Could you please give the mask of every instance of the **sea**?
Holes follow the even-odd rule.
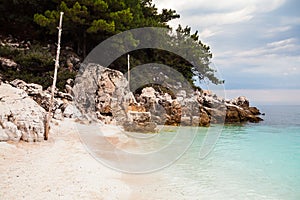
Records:
[[[144,194],[156,197],[148,199],[226,200],[300,200],[300,106],[284,106],[274,105],[268,106],[262,105],[257,107],[266,115],[260,116],[265,120],[259,123],[252,123],[224,125],[216,125],[209,128],[197,127],[163,127],[158,134],[138,134],[130,133],[123,139],[126,144],[126,139],[133,138],[129,146],[119,146],[106,139],[99,139],[97,135],[90,134],[94,132],[98,134],[100,129],[96,127],[88,126],[89,131],[81,131],[81,136],[91,154],[99,161],[106,166],[126,174],[139,173],[140,175],[133,176],[135,180],[141,180],[140,184],[131,186],[133,191],[140,191],[140,195]],[[151,183],[146,181],[150,177],[165,177]]]
[[[216,199],[220,200],[233,199],[255,199],[300,200],[300,106],[292,106],[264,105],[259,107],[262,113],[265,113],[263,122],[253,124],[249,123],[241,125],[224,125],[220,134],[214,146],[208,155],[204,158],[199,156],[199,152],[207,133],[203,129],[199,129],[193,142],[186,152],[174,163],[161,171],[170,178],[170,183],[168,187],[180,190],[185,191],[185,199]]]

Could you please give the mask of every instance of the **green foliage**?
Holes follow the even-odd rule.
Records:
[[[54,3],[50,1],[40,0],[0,0],[0,24],[1,22],[0,30],[1,34],[10,34],[24,38],[27,37],[29,38],[33,36],[38,38],[37,33],[38,35],[42,30],[37,29],[36,25],[33,21],[33,17],[35,13],[45,12],[48,9],[54,9]]]
[[[0,46],[0,56],[10,59],[15,57],[20,54],[20,53],[17,49],[9,47],[10,46]]]
[[[56,28],[58,21],[60,12],[64,12],[64,20],[63,29],[69,39],[76,42],[77,52],[82,51],[84,57],[89,49],[93,48],[95,44],[90,48],[86,47],[95,40],[99,42],[104,39],[106,35],[110,36],[114,34],[128,29],[133,18],[130,8],[126,7],[125,1],[115,1],[93,0],[80,0],[75,2],[72,0],[66,0],[57,2],[57,8],[53,10],[48,10],[41,14],[34,14],[34,21],[39,25],[48,29],[50,34],[54,34],[56,32]],[[101,39],[98,35],[102,35]]]
[[[161,26],[168,27],[166,23],[170,20],[180,16],[175,12],[177,11],[164,9],[160,15],[157,11],[157,8],[153,5],[151,0],[146,1],[142,0],[80,0],[76,1],[72,0],[66,0],[60,1],[52,0],[56,5],[56,9],[48,10],[43,13],[38,13],[34,15],[34,21],[39,25],[48,29],[48,32],[51,36],[57,32],[56,27],[58,23],[60,11],[64,12],[64,19],[63,28],[64,34],[68,40],[72,42],[78,54],[85,55],[98,44],[105,39],[113,35],[130,29],[148,26]]]
[[[38,73],[26,70],[19,71],[11,69],[9,69],[4,71],[0,70],[1,74],[3,75],[3,79],[9,81],[16,80],[14,79],[19,79],[23,80],[28,83],[34,83],[39,84],[43,86],[43,89],[47,89],[48,87],[52,85],[53,79],[52,79],[54,72],[55,71],[49,71],[45,73]],[[60,68],[58,72],[58,78],[56,87],[61,91],[64,91],[65,87],[66,81],[70,78],[74,79],[76,75],[76,72],[71,72],[63,68]]]
[[[0,46],[0,56],[8,58],[14,60],[18,65],[17,69],[8,68],[2,69],[0,65],[0,74],[2,74],[4,80],[11,81],[15,79],[21,79],[28,83],[36,83],[42,85],[44,89],[45,89],[52,85],[53,79],[52,79],[54,72],[54,57],[49,51],[44,49],[40,45],[35,45],[28,50],[20,50],[10,47],[4,46]],[[58,72],[57,87],[62,91],[65,87],[66,80],[70,78],[74,79],[76,75],[76,72],[71,72],[65,68],[61,67]],[[62,60],[66,60],[63,57]]]
[[[75,79],[77,73],[74,71],[70,72],[70,71],[64,68],[60,68],[58,71],[58,77],[56,87],[62,91],[65,89],[66,81],[69,79]],[[51,71],[51,76],[53,76],[54,71]],[[52,85],[52,82],[51,83]]]
[[[143,27],[165,27],[171,29],[167,24],[170,20],[175,19],[180,17],[175,10],[169,9],[163,9],[160,13],[151,0],[47,0],[0,0],[0,23],[4,25],[0,27],[0,33],[4,33],[8,34],[13,33],[21,37],[30,36],[32,39],[47,42],[55,43],[57,39],[57,27],[61,10],[64,14],[63,27],[62,45],[67,45],[75,49],[77,54],[83,57],[98,44],[109,37],[121,32],[131,29]],[[145,49],[137,51],[131,53],[132,61],[132,67],[142,64],[151,63],[159,63],[167,65],[182,73],[187,80],[192,84],[202,80],[207,79],[216,84],[224,83],[215,76],[215,71],[210,68],[210,61],[212,57],[209,46],[202,43],[199,39],[198,32],[192,33],[190,27],[183,28],[179,26],[176,34],[170,34],[169,41],[175,52],[179,50],[182,56],[176,54],[158,49]],[[42,77],[46,80],[53,68],[53,55],[40,48],[34,48],[31,50],[22,52],[11,49],[0,47],[0,54],[8,58],[13,58],[21,67],[24,72],[29,73],[25,76],[31,77],[34,80]],[[127,68],[127,63],[126,54],[112,64],[111,67],[124,72]],[[138,46],[140,41],[130,36],[126,39],[126,45]],[[118,49],[124,50],[129,47],[117,42]],[[72,74],[67,75],[66,72],[61,69],[60,75],[64,77],[73,76]],[[160,38],[157,38],[154,42],[160,46]],[[190,60],[186,60],[185,57],[190,57]],[[43,80],[37,80],[40,84]]]
[[[115,29],[115,25],[114,21],[110,23],[108,23],[104,20],[100,19],[98,20],[94,20],[91,25],[92,26],[87,29],[87,33],[96,33],[99,31],[97,30],[102,30],[108,32],[113,32]]]
[[[23,80],[28,83],[36,83],[42,85],[44,89],[45,89],[51,85],[52,84],[52,80],[50,74],[51,73],[38,73],[25,70],[20,70],[8,69],[4,71],[0,70],[1,74],[3,75],[3,79],[8,81],[12,81],[16,79],[20,79]]]
[[[53,57],[49,51],[43,49],[40,46],[36,45],[37,46],[33,46],[30,50],[21,51],[14,59],[22,68],[23,69],[30,71],[37,72],[46,72],[52,69],[54,65],[54,62]]]
[[[172,34],[170,30],[169,36],[163,35],[150,41],[154,43],[157,49],[142,49],[130,52],[131,58],[131,68],[134,68],[136,66],[145,64],[149,63],[153,63],[162,64],[170,67],[176,70],[182,74],[185,79],[189,82],[191,86],[197,88],[196,83],[206,80],[210,81],[215,84],[221,84],[225,82],[218,79],[215,75],[215,71],[210,66],[210,61],[212,57],[212,54],[210,50],[210,47],[202,43],[199,39],[198,32],[193,33],[192,35],[190,27],[183,28],[179,26],[176,32]],[[110,65],[110,67],[121,71],[125,74],[127,71],[126,63],[127,61],[127,55],[123,55]],[[168,49],[171,51],[164,50],[162,49]],[[181,82],[185,82],[182,79]]]
[[[223,84],[225,80],[219,80],[215,75],[216,71],[211,68],[210,67],[212,55],[211,51],[209,46],[203,44],[198,35],[198,30],[193,35],[191,32],[191,28],[187,26],[187,27],[183,28],[179,25],[176,31],[176,35],[172,38],[175,49],[177,46],[184,58],[188,58],[190,63],[191,64],[183,63],[179,62],[179,67],[183,68],[187,68],[188,73],[193,76],[192,79],[196,78],[197,79],[192,81],[201,81],[205,79],[210,81],[215,84]]]

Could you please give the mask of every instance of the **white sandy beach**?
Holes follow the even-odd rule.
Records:
[[[52,126],[50,140],[39,143],[27,143],[23,142],[17,143],[8,143],[4,142],[0,143],[0,199],[104,199],[125,199],[167,199],[174,195],[174,191],[168,189],[164,186],[168,185],[168,179],[161,173],[157,173],[138,175],[126,174],[115,171],[103,165],[95,160],[86,150],[80,139],[79,135],[76,130],[75,122],[71,120],[64,120],[64,121]],[[185,199],[179,194],[175,195],[179,199]]]

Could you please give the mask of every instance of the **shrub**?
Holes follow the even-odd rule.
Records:
[[[34,45],[28,50],[20,50],[10,47],[4,46],[0,46],[0,56],[8,58],[13,60],[19,65],[17,70],[15,69],[8,69],[4,70],[0,68],[0,72],[3,76],[3,80],[11,81],[15,79],[19,79],[23,80],[28,83],[34,83],[42,85],[45,90],[52,85],[54,73],[54,57],[51,52],[43,48],[39,45]],[[56,87],[63,91],[65,87],[66,80],[70,78],[74,79],[76,75],[76,72],[71,72],[65,68],[60,67],[58,73],[57,82]],[[61,60],[66,59],[62,57]]]
[[[30,50],[22,51],[19,55],[15,57],[15,62],[17,62],[21,67],[21,68],[29,71],[40,72],[46,72],[52,69],[53,69],[54,63],[53,57],[49,51],[44,49],[40,46],[38,45],[34,45]]]
[[[14,58],[20,54],[19,50],[18,50],[15,48],[13,48],[8,46],[4,46],[0,45],[0,56],[3,57],[10,59],[13,59]]]

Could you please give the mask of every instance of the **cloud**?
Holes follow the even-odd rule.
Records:
[[[268,54],[270,55],[252,56],[235,56],[233,55],[230,59],[230,56],[219,59],[215,59],[215,64],[223,71],[228,71],[228,73],[235,74],[239,80],[238,74],[242,75],[243,73],[247,76],[252,76],[256,74],[262,75],[267,78],[275,77],[290,76],[300,76],[300,55],[293,55],[295,56],[288,55],[284,56],[275,54]]]
[[[266,37],[273,37],[280,33],[286,32],[292,29],[292,26],[284,24],[283,26],[279,26],[278,28],[278,26],[271,28],[266,28],[264,31],[264,32],[263,36]]]
[[[257,104],[255,105],[262,104],[268,105],[279,104],[300,105],[300,90],[271,90],[248,90],[243,89],[243,90],[225,90],[226,96],[229,99],[235,98],[239,96],[245,96],[249,99],[251,104]]]
[[[199,33],[199,34],[202,39],[211,37],[217,34],[219,34],[223,31],[221,29],[217,28],[207,28],[203,30]]]
[[[236,53],[231,55],[238,57],[245,57],[250,58],[248,57],[263,56],[267,55],[272,56],[278,54],[284,54],[287,52],[291,52],[295,51],[300,50],[300,46],[298,45],[297,44],[297,39],[295,38],[289,38],[287,39],[281,40],[268,43],[265,46],[252,49],[240,52],[236,52]],[[280,57],[280,55],[277,56]]]
[[[182,15],[181,22],[189,22],[198,21],[201,26],[206,26],[237,23],[250,19],[258,13],[263,13],[272,11],[278,8],[285,3],[285,0],[263,0],[265,1],[257,0],[248,1],[232,0],[228,0],[220,2],[220,0],[210,0],[208,3],[206,0],[186,1],[157,0],[154,0],[155,5],[160,9],[165,8],[171,8],[176,10]]]
[[[230,88],[252,88],[250,87],[257,88],[261,87],[268,88],[300,88],[300,83],[299,79],[300,75],[300,44],[297,44],[297,38],[288,38],[281,40],[273,41],[259,47],[242,51],[239,48],[215,55],[214,63],[220,70],[225,80],[229,85]],[[285,84],[281,82],[285,80]]]
[[[196,22],[202,25],[203,26],[208,26],[212,25],[216,26],[229,24],[233,24],[241,22],[247,21],[253,18],[253,8],[249,7],[247,7],[236,11],[220,13],[216,13],[201,15],[202,14],[195,15],[189,18],[189,21],[194,22]]]
[[[288,39],[277,41],[270,43],[267,44],[267,46],[273,48],[277,49],[283,47],[288,47],[292,45],[293,45],[296,40],[295,38],[288,38]]]
[[[300,25],[300,17],[289,17],[285,16],[280,19],[280,24],[291,25]]]
[[[209,2],[206,0],[193,0],[187,1],[189,0],[183,1],[161,0],[154,0],[154,2],[158,8],[171,8],[177,10],[181,10],[188,11],[195,10],[195,9],[200,11],[203,10],[209,11],[211,12],[218,11],[222,12],[227,11],[231,12],[232,11],[240,10],[246,7],[255,7],[257,11],[262,12],[269,12],[276,9],[282,5],[285,1],[286,0],[254,0],[248,1],[232,0],[228,0],[220,2],[220,0],[210,0]]]
[[[299,4],[294,0],[253,0],[249,1],[231,0],[222,1],[218,0],[212,0],[208,2],[203,0],[189,1],[153,0],[159,8],[171,8],[176,10],[182,17],[171,22],[173,28],[179,24],[191,26],[193,30],[199,30],[200,39],[206,44],[210,46],[214,57],[212,61],[218,68],[223,77],[230,88],[300,88],[300,83],[299,79],[300,73],[300,15],[295,11],[291,13],[290,8],[295,8]]]

